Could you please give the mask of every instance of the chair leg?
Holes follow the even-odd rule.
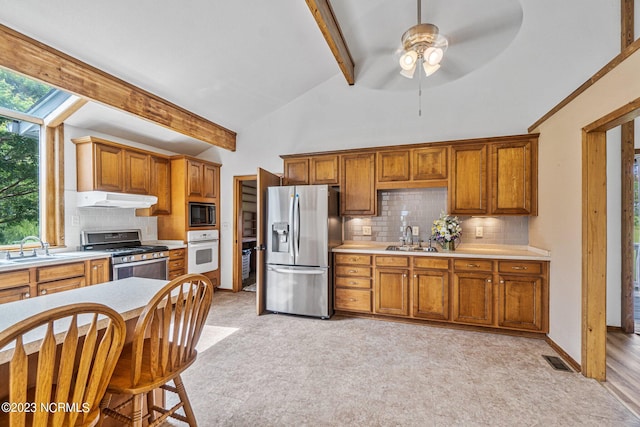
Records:
[[[176,386],[177,392],[180,398],[184,405],[183,408],[190,427],[197,427],[196,419],[186,391],[180,375],[179,375],[174,378],[174,382]]]
[[[153,408],[155,405],[155,399],[154,390],[147,392],[146,397],[147,403],[148,419],[148,423],[151,424],[155,419],[154,411]]]
[[[104,421],[105,415],[103,412],[105,408],[109,407],[111,401],[112,395],[113,394],[107,393],[106,393],[102,399],[99,405],[100,414],[97,426],[100,427],[102,426]]]
[[[132,404],[132,427],[142,427],[142,418],[143,394],[139,394],[134,396]]]

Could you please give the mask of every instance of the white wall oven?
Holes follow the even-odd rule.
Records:
[[[111,281],[131,277],[137,277],[168,280],[168,247],[159,245],[141,245],[141,230],[115,230],[113,231],[83,231],[81,235],[83,251],[105,251],[111,255]]]
[[[188,273],[204,273],[218,270],[219,230],[203,230],[201,231],[187,231],[187,243]]]

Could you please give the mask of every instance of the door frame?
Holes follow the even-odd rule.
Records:
[[[233,230],[235,230],[233,248],[233,265],[232,288],[233,292],[239,292],[242,288],[242,258],[240,254],[242,247],[242,239],[243,225],[241,216],[242,214],[242,187],[244,181],[257,181],[257,175],[242,175],[240,176],[234,176],[234,185],[233,198],[234,202],[233,223]]]
[[[619,108],[591,123],[582,129],[582,320],[581,363],[583,375],[601,381],[606,381],[606,294],[607,250],[606,245],[607,229],[606,196],[606,131],[630,122],[640,116],[640,97],[633,101]]]

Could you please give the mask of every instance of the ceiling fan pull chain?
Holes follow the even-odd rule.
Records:
[[[418,75],[419,73],[419,117],[421,117],[422,103],[421,104],[422,86],[422,73],[419,72]]]

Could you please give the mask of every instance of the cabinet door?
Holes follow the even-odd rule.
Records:
[[[123,166],[123,151],[121,148],[100,144],[95,144],[95,161],[94,178],[96,190],[122,192],[124,187]]]
[[[515,276],[505,275],[500,277],[498,289],[498,325],[502,327],[541,331],[543,327],[543,311],[542,307],[543,303],[543,278],[534,276]]]
[[[311,157],[309,161],[310,175],[310,184],[316,184],[339,185],[339,155],[330,155],[328,156],[317,156]]]
[[[171,213],[171,177],[170,162],[167,158],[151,156],[150,161],[150,193],[158,198],[158,202],[151,207],[151,215],[166,215]]]
[[[405,182],[410,180],[410,150],[393,150],[395,151],[377,152],[377,182]]]
[[[0,304],[22,300],[30,297],[30,285],[24,285],[8,288],[0,289]]]
[[[89,285],[93,285],[106,282],[110,280],[110,268],[109,270],[110,263],[108,258],[106,259],[91,260],[89,264],[89,275],[88,279]]]
[[[449,213],[458,214],[484,214],[488,213],[487,195],[487,149],[486,145],[474,145],[472,146],[452,147],[451,151],[452,159],[451,175],[449,185]]]
[[[309,184],[309,159],[305,157],[306,158],[300,158],[284,159],[284,185],[304,185]]]
[[[493,301],[492,282],[492,276],[488,273],[471,273],[462,272],[458,273],[454,273],[453,294],[453,321],[464,323],[488,325],[492,324]]]
[[[448,175],[448,147],[437,147],[433,148],[422,148],[412,150],[412,162],[411,179],[417,181],[421,181],[446,180]]]
[[[208,198],[218,198],[218,167],[213,165],[203,164],[203,197]]]
[[[409,316],[409,270],[391,269],[376,269],[375,292],[375,312],[379,314],[385,314],[405,316]]]
[[[46,295],[73,289],[84,287],[86,282],[84,277],[76,277],[78,278],[67,279],[50,282],[46,283],[42,283],[37,285],[38,295]]]
[[[345,155],[342,157],[341,170],[341,195],[340,199],[342,215],[376,215],[377,204],[375,186],[375,153],[369,153],[365,154],[359,154]]]
[[[203,163],[191,160],[187,160],[187,196],[199,197],[203,197]]]
[[[538,146],[532,141],[498,144],[491,146],[491,182],[492,186],[491,209],[492,214],[509,214],[532,215],[537,214],[537,151],[533,148]]]
[[[133,151],[125,150],[124,153],[124,174],[125,172],[124,189],[124,193],[143,194],[149,194],[149,155]]]
[[[440,320],[449,320],[449,271],[425,270],[414,270],[413,283],[412,281],[413,293],[413,317]]]

